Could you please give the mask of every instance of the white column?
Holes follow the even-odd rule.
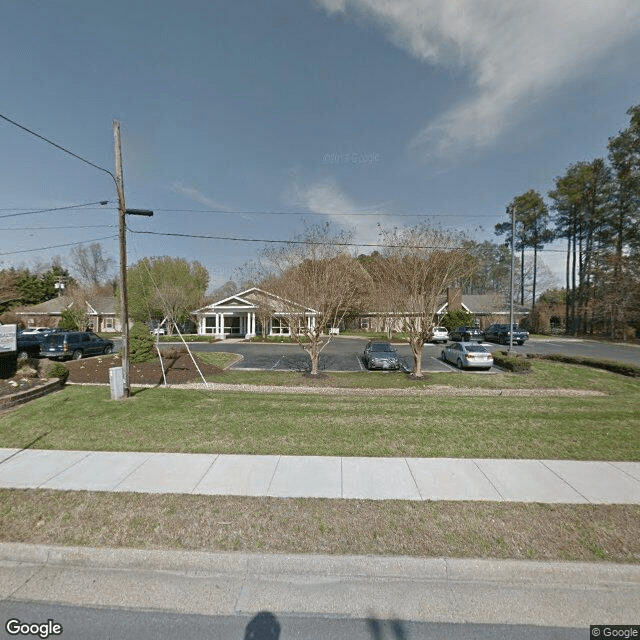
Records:
[[[256,333],[255,328],[255,312],[248,312],[246,319],[246,330],[245,337],[250,338],[255,337]]]

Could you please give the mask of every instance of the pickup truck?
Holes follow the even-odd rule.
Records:
[[[506,345],[510,342],[510,324],[491,324],[485,331],[485,339],[488,341],[495,342]],[[513,344],[523,345],[529,337],[529,333],[525,330],[521,329],[515,325],[512,326],[512,340]]]

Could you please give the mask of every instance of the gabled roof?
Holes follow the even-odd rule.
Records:
[[[71,299],[65,296],[60,296],[38,304],[27,307],[15,312],[17,315],[32,314],[59,314],[64,310],[70,307],[74,303]]]
[[[506,313],[509,311],[509,304],[508,295],[496,292],[487,294],[462,294],[462,308],[475,315],[488,315]],[[528,307],[515,304],[513,309],[518,313],[526,313],[530,311]],[[441,307],[438,309],[438,313],[442,314],[446,313],[448,305],[447,299],[443,298]]]
[[[23,308],[19,311],[15,311],[17,315],[60,315],[64,310],[72,307],[75,301],[67,296],[60,296],[39,304]],[[88,315],[96,315],[115,314],[115,300],[113,296],[96,296],[85,300]]]
[[[260,307],[268,306],[272,313],[290,313],[292,309],[299,309],[301,313],[309,313],[313,314],[318,313],[313,309],[285,299],[256,287],[254,287],[228,297],[196,310],[195,314],[211,311],[228,309],[239,310],[254,310]]]

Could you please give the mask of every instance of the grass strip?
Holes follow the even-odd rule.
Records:
[[[227,497],[221,496],[164,495],[0,489],[0,540],[4,542],[82,546],[251,552],[400,555],[430,557],[459,557],[640,563],[640,505],[558,505],[476,502],[415,502]]]
[[[477,397],[469,398],[426,396],[395,397],[375,394],[340,396],[240,392],[219,392],[154,388],[138,390],[127,401],[111,401],[108,387],[81,387],[73,386],[0,415],[0,446],[21,448],[34,441],[37,448],[121,451],[264,454],[286,455],[521,458],[596,460],[640,460],[639,392],[596,397]]]

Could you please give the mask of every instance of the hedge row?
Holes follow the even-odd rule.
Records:
[[[494,363],[504,369],[517,373],[528,373],[531,369],[531,362],[522,355],[518,355],[510,354],[506,351],[497,351],[493,353]]]
[[[601,360],[594,358],[578,356],[570,356],[562,354],[529,354],[528,357],[572,364],[582,365],[605,370],[630,377],[640,377],[640,366],[631,364],[608,360]]]

